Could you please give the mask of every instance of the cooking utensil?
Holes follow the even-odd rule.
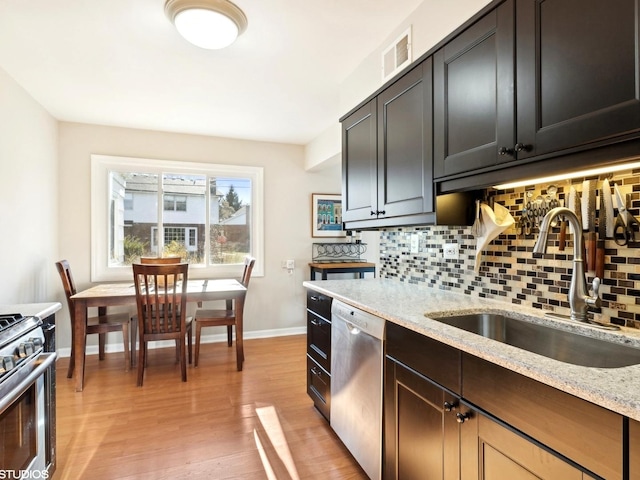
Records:
[[[568,208],[574,213],[580,222],[581,220],[581,204],[579,195],[575,188],[576,187],[571,186],[569,194],[569,203]],[[575,235],[577,233],[573,231],[573,228],[570,224],[570,233]]]
[[[580,206],[581,206],[581,215],[582,227],[583,231],[589,231],[589,219],[590,221],[589,209],[590,197],[589,199],[590,185],[590,180],[584,180],[582,184],[582,194]]]
[[[606,231],[607,215],[603,192],[601,189],[600,196],[600,212],[598,226],[598,236],[596,244],[595,273],[596,277],[603,279],[605,271],[605,245]]]
[[[556,207],[560,206],[557,197],[558,187],[552,184],[547,187],[547,192],[550,197],[549,206],[550,209],[556,208]]]
[[[566,234],[567,226],[568,222],[563,218],[560,222],[560,226],[559,241],[558,247],[559,251],[564,251],[566,243]],[[562,202],[562,206],[566,205],[564,199]]]
[[[535,225],[538,228],[542,220],[542,219],[546,213],[545,211],[544,204],[545,204],[544,199],[541,195],[538,195],[535,200],[534,203]]]
[[[587,180],[587,218],[585,221],[589,231],[586,235],[585,244],[587,251],[587,270],[591,272],[596,269],[596,180]]]
[[[545,215],[552,209],[557,207],[560,205],[558,200],[556,196],[557,192],[557,186],[552,184],[547,187],[547,195],[545,198],[546,205],[545,208]],[[551,223],[551,227],[556,228],[560,220],[558,217],[554,217],[554,219]]]
[[[605,221],[606,227],[606,238],[612,239],[614,235],[614,213],[613,200],[611,191],[611,187],[608,178],[603,181],[602,191],[601,194],[603,195],[606,215]]]
[[[616,218],[614,229],[614,239],[617,245],[622,246],[628,245],[631,242],[636,242],[636,231],[640,230],[640,223],[627,209],[627,200],[620,191],[617,184],[614,184],[614,188],[618,205],[618,215]]]

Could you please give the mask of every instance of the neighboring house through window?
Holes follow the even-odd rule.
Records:
[[[189,271],[207,277],[225,275],[231,266],[241,264],[246,255],[254,255],[258,260],[254,271],[259,276],[262,270],[263,232],[262,217],[263,173],[261,167],[251,167],[165,161],[92,155],[92,281],[114,280],[128,278],[131,274],[130,264],[138,261],[143,256],[178,255],[195,267]]]

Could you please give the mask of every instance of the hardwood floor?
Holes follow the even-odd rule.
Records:
[[[245,341],[245,361],[242,373],[236,371],[235,350],[222,343],[201,345],[199,368],[188,367],[188,382],[182,383],[173,349],[150,350],[143,388],[136,387],[136,371],[123,372],[122,353],[107,354],[105,361],[99,362],[96,355],[87,357],[84,392],[75,393],[75,380],[66,378],[68,358],[58,360],[57,401],[57,425],[58,467],[52,479],[154,479],[366,479],[366,476],[313,405],[306,393],[306,336],[293,336]]]

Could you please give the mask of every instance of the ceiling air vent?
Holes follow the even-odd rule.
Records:
[[[411,62],[412,58],[411,27],[410,27],[388,47],[382,53],[382,77],[383,82],[388,79]]]

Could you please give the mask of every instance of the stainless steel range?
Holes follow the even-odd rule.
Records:
[[[37,317],[24,316],[20,314],[0,314],[0,446],[0,478],[49,478],[55,467],[55,362],[56,355],[51,347],[53,342],[45,333],[42,321]]]

